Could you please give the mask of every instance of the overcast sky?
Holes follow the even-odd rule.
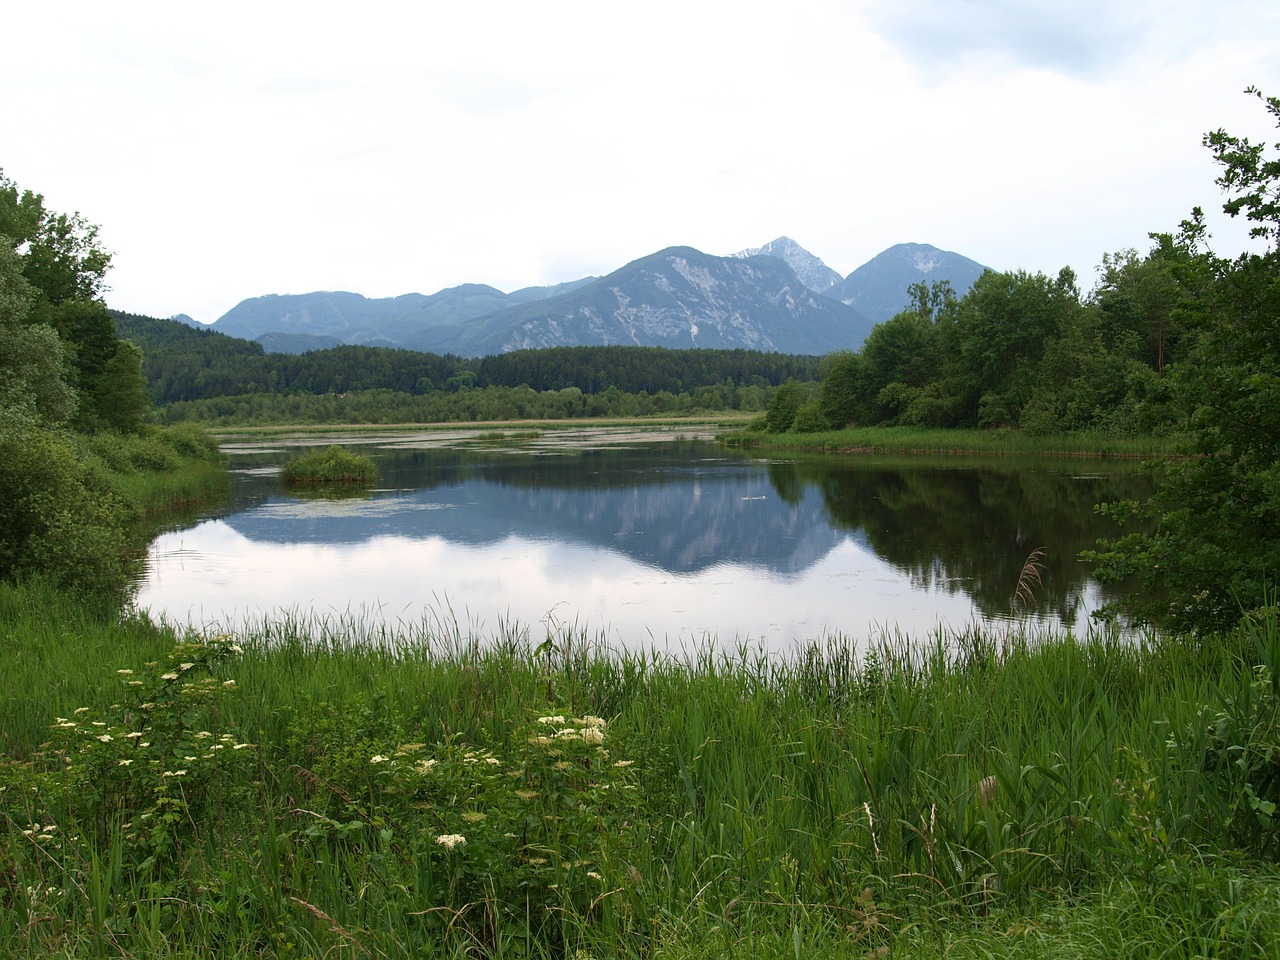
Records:
[[[1174,230],[1195,204],[1217,213],[1222,200],[1202,134],[1219,127],[1271,143],[1280,138],[1261,104],[1241,92],[1250,84],[1280,95],[1280,5],[1271,0],[1076,0],[1068,4],[1017,0],[733,0],[384,2],[50,3],[11,4],[0,18],[6,36],[0,61],[0,167],[17,185],[44,193],[48,207],[95,221],[115,257],[107,303],[131,312],[213,321],[243,299],[270,293],[350,290],[376,298],[482,281],[506,291],[604,273],[667,246],[680,244],[723,255],[787,234],[844,275],[896,242],[926,242],[997,268],[1052,272],[1070,264],[1088,290],[1103,252],[1148,247],[1147,233]],[[1212,216],[1218,252],[1241,250],[1245,230]]]

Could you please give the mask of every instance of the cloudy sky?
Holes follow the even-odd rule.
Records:
[[[1218,127],[1273,143],[1278,137],[1261,104],[1241,92],[1250,84],[1280,94],[1280,5],[1271,0],[1036,0],[732,0],[387,2],[53,3],[17,4],[2,15],[6,38],[0,65],[0,167],[17,185],[44,193],[48,207],[97,222],[115,256],[107,302],[121,309],[163,317],[183,312],[210,323],[244,298],[342,288],[378,298],[480,281],[507,290],[607,273],[633,259],[677,243],[722,255],[787,234],[845,275],[893,243],[925,241],[997,268],[1052,272],[1070,264],[1088,290],[1103,252],[1148,245],[1148,232],[1173,230],[1196,204],[1216,213],[1222,200],[1202,134]],[[1232,254],[1243,246],[1244,229],[1214,216],[1215,249]]]

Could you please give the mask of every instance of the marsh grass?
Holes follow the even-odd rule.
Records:
[[[812,433],[771,433],[749,429],[723,435],[721,439],[730,444],[753,448],[837,453],[972,454],[1003,456],[1064,456],[1069,457],[1158,459],[1172,455],[1176,449],[1176,439],[1164,437],[1131,438],[1089,433],[1034,435],[1011,429],[991,430],[933,429],[910,427],[868,427]]]
[[[322,449],[313,449],[285,463],[281,469],[280,480],[285,486],[300,487],[319,487],[329,485],[344,487],[366,487],[378,482],[379,476],[376,466],[368,456],[352,452],[335,443]]]
[[[307,618],[258,623],[233,638],[184,637],[135,619],[112,626],[31,587],[0,590],[8,670],[0,718],[6,758],[0,768],[0,950],[8,955],[257,955],[405,956],[859,956],[1265,956],[1280,934],[1275,866],[1267,866],[1276,830],[1265,816],[1276,696],[1260,652],[1278,649],[1274,615],[1228,637],[1200,640],[966,632],[916,640],[887,633],[868,642],[830,636],[785,658],[704,648],[682,657],[608,650],[598,639],[554,622],[481,631],[450,616],[395,627],[354,617],[325,626]],[[120,738],[135,730],[173,744],[160,767],[118,766]],[[202,766],[197,746],[225,736],[248,745],[235,764]],[[1251,780],[1218,756],[1253,757]],[[153,706],[145,721],[128,691],[142,689]],[[171,761],[189,770],[182,778],[159,776]],[[183,682],[211,695],[190,703]],[[1236,817],[1240,829],[1223,832],[1223,813]]]

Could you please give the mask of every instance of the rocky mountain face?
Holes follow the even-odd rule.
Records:
[[[875,322],[887,320],[909,305],[908,289],[913,283],[948,281],[957,297],[962,297],[985,270],[984,266],[964,256],[921,243],[902,243],[889,248],[849,274],[830,294],[858,310]]]
[[[908,303],[907,287],[920,280],[947,279],[961,296],[984,269],[969,259],[919,243],[894,246],[844,278],[790,238],[781,237],[764,246],[725,257],[708,255],[689,247],[671,247],[635,261],[602,278],[586,278],[557,286],[528,288],[508,294],[484,284],[467,284],[426,295],[415,293],[375,300],[348,291],[265,296],[243,301],[212,325],[220,333],[261,342],[268,351],[297,352],[340,343],[398,347],[429,352],[476,356],[551,346],[636,344],[645,346],[736,348],[809,355],[859,347],[874,324],[893,315]]]
[[[732,348],[815,355],[839,348],[853,348],[864,339],[871,326],[856,310],[810,291],[784,262],[774,257],[729,258],[712,256],[688,247],[672,247],[633,262],[608,275],[561,296],[502,311],[465,326],[449,351],[478,355],[552,346],[589,344]]]
[[[802,283],[817,293],[826,293],[844,281],[841,275],[818,258],[789,237],[782,236],[761,247],[747,249],[734,254],[733,257],[744,258],[763,255],[780,258],[790,266]]]

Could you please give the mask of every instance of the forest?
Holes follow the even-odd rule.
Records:
[[[762,410],[773,388],[790,379],[809,381],[817,378],[820,358],[741,350],[673,350],[659,347],[589,346],[528,350],[476,358],[437,355],[384,347],[343,346],[296,355],[264,352],[259,344],[165,320],[115,312],[116,330],[143,349],[143,367],[159,423],[192,420],[209,423],[328,422],[422,422],[664,414],[702,410]]]

